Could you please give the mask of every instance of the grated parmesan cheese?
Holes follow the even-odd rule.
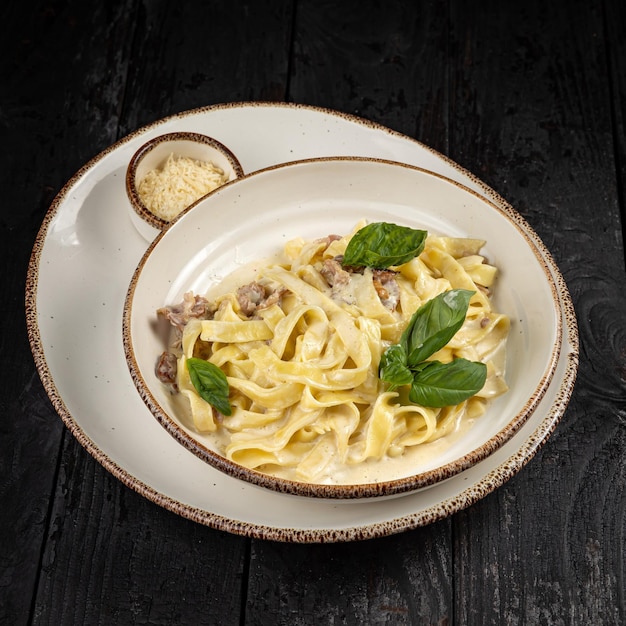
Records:
[[[203,196],[228,181],[224,171],[212,163],[170,154],[164,165],[161,169],[150,170],[138,185],[138,193],[145,206],[156,216],[168,222],[175,218],[184,209]]]

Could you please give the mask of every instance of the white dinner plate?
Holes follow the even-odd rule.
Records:
[[[61,190],[46,216],[36,240],[27,277],[26,308],[29,338],[40,376],[53,405],[73,435],[103,466],[127,485],[158,504],[198,522],[242,535],[289,541],[340,541],[381,536],[427,524],[467,507],[508,480],[528,462],[558,424],[571,394],[578,365],[578,335],[572,303],[563,278],[547,250],[532,232],[530,236],[548,264],[558,289],[564,329],[559,359],[551,385],[537,409],[516,435],[488,458],[445,482],[391,500],[339,501],[317,500],[274,492],[236,480],[216,470],[183,448],[159,425],[140,398],[126,366],[121,334],[124,300],[131,276],[148,246],[129,220],[123,179],[128,161],[141,142],[162,133],[189,129],[215,137],[236,153],[246,173],[284,162],[323,156],[365,156],[409,163],[451,178],[483,195],[499,206],[507,206],[504,200],[459,166],[419,143],[383,127],[353,117],[313,107],[268,103],[242,103],[203,108],[168,118],[131,134],[87,163]]]

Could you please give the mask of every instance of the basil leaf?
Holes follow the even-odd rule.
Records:
[[[399,386],[411,384],[413,380],[413,374],[406,364],[406,353],[403,347],[399,344],[395,344],[388,347],[382,355],[379,368],[379,375],[380,379],[390,384],[389,389],[391,392]]]
[[[379,269],[384,269],[405,263],[416,257],[422,252],[427,235],[427,231],[413,229],[384,222],[378,222],[369,224],[357,231],[348,244],[344,254],[343,265],[359,267],[364,266]]]
[[[439,408],[458,404],[476,394],[485,384],[488,369],[484,363],[470,361],[462,358],[458,358],[450,362],[444,364],[438,361],[429,362],[416,373],[409,394],[409,398],[412,402],[426,407]]]
[[[222,370],[214,364],[203,359],[195,358],[190,358],[185,360],[191,381],[200,396],[223,415],[228,416],[232,415],[232,408],[229,401],[229,387],[226,376]]]
[[[454,289],[442,293],[422,305],[413,315],[400,340],[407,354],[407,366],[414,367],[445,346],[462,326],[465,319],[471,296],[475,292],[462,289]]]

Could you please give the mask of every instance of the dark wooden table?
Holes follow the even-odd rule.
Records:
[[[626,624],[626,289],[622,219],[626,198],[626,4],[618,0],[528,0],[521,2],[447,0],[403,1],[258,0],[221,2],[138,0],[96,3],[34,0],[28,3],[3,3],[0,12],[0,137],[2,302],[0,424],[0,623],[5,624],[498,624]],[[27,340],[24,307],[25,279],[31,248],[48,207],[65,182],[90,158],[135,129],[170,114],[217,103],[260,100],[302,103],[334,109],[378,122],[433,147],[480,177],[514,205],[546,243],[567,281],[577,311],[581,344],[581,366],[571,402],[555,432],[525,468],[489,496],[446,519],[407,532],[361,542],[294,544],[246,538],[197,524],[156,505],[119,482],[79,445],[55,412],[38,377]]]

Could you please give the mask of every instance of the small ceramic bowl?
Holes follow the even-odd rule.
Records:
[[[132,222],[142,236],[150,242],[175,219],[183,211],[219,186],[243,176],[243,170],[237,158],[225,145],[213,138],[202,134],[191,132],[174,132],[155,137],[144,144],[136,151],[129,163],[126,174],[126,189],[129,202],[129,211]],[[222,176],[214,172],[209,173],[215,178],[220,177],[224,182],[213,181],[202,186],[207,192],[196,192],[197,197],[181,206],[173,205],[167,216],[150,209],[140,193],[142,182],[149,173],[163,172],[169,158],[178,159],[182,157],[205,163],[221,170]]]

